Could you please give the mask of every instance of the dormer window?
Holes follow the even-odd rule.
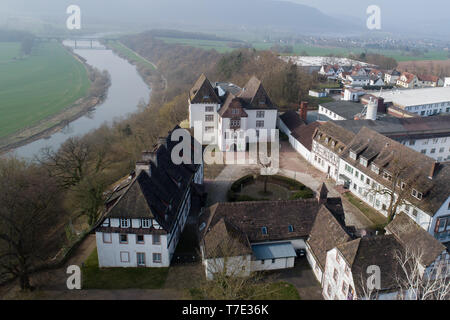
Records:
[[[149,219],[141,219],[141,224],[142,228],[150,228],[151,224],[151,220]]]
[[[230,111],[232,111],[232,114],[237,115],[235,114],[239,114],[239,110],[236,108],[234,108]]]
[[[377,174],[379,174],[380,170],[375,164],[372,164],[371,169],[371,170]]]
[[[387,180],[392,181],[392,177],[389,173],[385,172],[383,174],[383,178]]]
[[[333,140],[331,144],[333,148],[334,147],[336,146],[336,142],[334,141]]]
[[[288,231],[291,232],[295,231],[294,230],[293,226],[291,225],[288,226]]]
[[[360,160],[360,164],[364,166],[365,167],[369,166],[368,165],[368,163],[367,159],[361,157]]]
[[[330,140],[328,136],[325,140],[325,144],[326,142],[328,145],[329,140]]]
[[[417,199],[420,200],[422,199],[423,195],[422,193],[417,191],[416,189],[412,189],[411,195]]]
[[[199,226],[199,230],[200,232],[204,230],[206,226],[206,223],[204,222]]]
[[[267,235],[268,233],[267,227],[262,227],[261,230],[263,235]]]
[[[205,99],[209,99],[211,97],[208,95],[206,95],[202,98]]]
[[[350,158],[354,160],[357,160],[357,156],[356,152],[352,151],[350,151]]]

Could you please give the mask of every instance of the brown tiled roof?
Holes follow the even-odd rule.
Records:
[[[403,212],[397,214],[393,221],[386,226],[386,230],[394,235],[408,250],[412,250],[421,257],[421,262],[427,267],[431,265],[437,258],[441,254],[446,250],[445,246],[417,224],[405,213]]]
[[[203,73],[196,82],[190,91],[190,96],[191,103],[212,103],[217,104],[221,102],[210,82]]]
[[[327,252],[340,244],[350,241],[351,238],[345,229],[325,206],[322,206],[319,211],[316,218],[309,238],[307,242],[321,269],[323,272],[326,262]]]
[[[291,132],[300,127],[301,126],[306,125],[305,121],[301,118],[297,111],[293,110],[290,110],[280,115],[280,119],[286,126]]]
[[[396,277],[400,277],[404,276],[403,272],[400,267],[396,258],[399,252],[404,251],[401,243],[392,235],[379,235],[381,236],[367,237],[354,240],[337,246],[337,248],[345,259],[351,269],[356,290],[359,297],[364,295],[363,285],[365,286],[370,275],[367,271],[368,267],[374,265],[379,266],[381,273],[381,291],[397,289],[398,285]]]
[[[406,83],[409,83],[413,81],[416,76],[414,74],[407,72],[403,72],[400,77],[405,76],[407,80],[406,79]]]
[[[389,181],[383,178],[383,171],[393,174],[396,172],[402,171],[400,177],[406,183],[414,181],[414,188],[423,194],[423,199],[419,200],[409,195],[405,195],[407,200],[428,214],[433,215],[447,198],[449,194],[450,168],[449,164],[443,164],[437,165],[435,160],[366,127],[363,127],[354,138],[347,146],[341,154],[341,159],[352,165],[378,183],[387,187],[391,184]],[[359,156],[369,160],[369,165],[366,167],[360,164]],[[380,169],[380,175],[371,170],[371,163],[376,164]],[[357,152],[358,156],[357,160],[351,159],[349,155],[350,150]],[[433,179],[428,178],[434,167],[435,167]]]
[[[246,235],[239,229],[223,218],[221,218],[216,224],[211,227],[206,234],[203,240],[204,253],[206,258],[212,258],[234,256],[238,256],[252,254],[252,251],[250,243]]]
[[[338,154],[351,142],[355,135],[355,134],[333,122],[330,121],[323,124],[318,128],[314,134],[313,139],[314,140],[322,145]],[[328,137],[328,143],[325,141]],[[336,143],[333,148],[333,142]]]
[[[312,142],[314,133],[319,126],[321,126],[321,123],[316,121],[316,122],[309,123],[311,124],[301,126],[294,130],[291,134],[294,138],[302,144],[307,150],[311,151],[312,149]]]
[[[248,109],[278,109],[272,102],[264,88],[260,80],[253,76],[248,82],[243,89],[239,94],[238,97],[242,99],[245,103],[244,107]]]
[[[257,242],[286,240],[302,238],[306,238],[310,233],[313,224],[320,207],[319,202],[315,199],[307,199],[303,200],[279,201],[242,202],[228,203],[218,203],[208,208],[206,208],[200,220],[200,224],[205,223],[206,227],[202,237],[218,222],[222,219],[230,223],[246,234],[250,242]],[[331,205],[325,204],[330,211],[334,214],[334,210],[338,211],[337,215],[342,214],[338,209],[343,207],[336,204],[336,198],[328,198]],[[262,227],[267,227],[267,234],[262,233]],[[288,231],[290,224],[293,228],[293,232]]]
[[[237,118],[248,117],[248,114],[244,111],[241,99],[237,98],[237,97],[230,93],[229,93],[224,103],[220,109],[219,111],[219,115],[224,118]],[[235,109],[239,112],[237,114],[233,114],[231,110]]]
[[[418,80],[423,81],[431,82],[436,83],[440,80],[439,77],[431,75],[418,75]]]

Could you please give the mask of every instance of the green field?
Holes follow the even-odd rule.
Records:
[[[304,53],[310,56],[324,56],[332,54],[337,55],[347,56],[350,54],[359,54],[366,51],[362,48],[324,47],[296,44],[298,45],[293,45],[293,55],[300,55]],[[448,53],[444,51],[430,51],[422,55],[416,56],[407,53],[400,50],[388,50],[368,49],[367,52],[381,54],[395,59],[399,62],[403,61],[424,60],[445,60],[449,59]],[[199,39],[172,38],[158,37],[167,43],[185,45],[187,45],[207,50],[214,49],[221,53],[233,51],[234,49],[228,46],[229,42],[225,41],[197,40]],[[258,41],[251,41],[250,43],[252,47],[258,50],[268,50],[276,44],[276,43]]]
[[[43,43],[36,45],[31,55],[20,59],[20,43],[0,43],[0,138],[14,133],[21,129],[37,124],[44,119],[57,113],[88,93],[90,85],[86,68],[58,43]]]
[[[130,59],[132,61],[143,64],[151,69],[156,70],[156,68],[154,64],[142,57],[132,50],[125,46],[121,43],[118,41],[108,41],[108,46],[112,48],[118,52],[124,55]]]

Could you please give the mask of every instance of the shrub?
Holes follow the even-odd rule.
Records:
[[[232,184],[230,189],[234,192],[239,192],[241,189],[241,187],[251,183],[254,181],[253,175],[247,175],[237,180]]]
[[[307,199],[312,198],[314,197],[314,193],[310,189],[306,188],[304,189],[299,191],[293,194],[291,197],[292,200],[301,199]]]

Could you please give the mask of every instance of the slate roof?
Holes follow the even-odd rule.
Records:
[[[237,96],[242,99],[245,103],[244,107],[247,109],[278,109],[272,102],[270,98],[264,88],[260,80],[253,76],[244,87],[242,91]]]
[[[129,183],[125,188],[120,189],[120,196],[109,207],[103,219],[110,218],[149,218],[156,219],[166,232],[170,232],[177,217],[178,212],[184,196],[191,186],[193,178],[199,166],[187,164],[175,165],[171,159],[171,153],[173,148],[178,142],[168,138],[153,148],[153,151],[143,153],[144,160],[139,162],[150,165],[150,175],[145,171],[140,171]],[[177,125],[173,130],[180,129]],[[194,143],[193,137],[191,142]]]
[[[407,194],[406,199],[413,204],[428,214],[433,216],[450,194],[449,189],[448,181],[450,181],[450,164],[446,163],[440,164],[436,164],[435,160],[427,156],[407,147],[402,144],[364,126],[348,145],[340,155],[341,159],[352,165],[375,181],[382,185],[389,185],[389,181],[383,178],[382,173],[385,171],[392,174],[401,170],[400,178],[407,183],[413,180],[415,189],[423,194],[423,199],[419,200]],[[369,165],[366,167],[360,164],[359,156],[369,160]],[[376,164],[380,169],[380,175],[371,170],[371,163]],[[351,149],[358,154],[357,160],[351,159],[349,154]],[[432,180],[428,178],[432,171],[434,172]]]
[[[321,126],[321,123],[316,121],[309,124],[300,126],[294,130],[291,134],[294,138],[302,144],[307,150],[311,151],[312,149],[312,142],[314,133],[319,126]]]
[[[326,109],[330,110],[332,112],[346,119],[354,119],[354,116],[362,112],[365,106],[359,103],[348,101],[332,101],[334,102],[324,103],[319,105]]]
[[[396,237],[403,245],[406,249],[412,250],[421,257],[421,263],[428,268],[437,258],[440,255],[446,250],[445,246],[417,224],[404,212],[400,212],[393,220],[392,222],[387,225],[385,229]]]
[[[288,129],[292,132],[296,129],[306,124],[304,120],[302,119],[301,118],[297,111],[293,110],[291,110],[284,113],[279,117],[281,121],[285,124]]]
[[[317,129],[313,136],[313,140],[314,140],[339,155],[350,142],[351,142],[355,135],[353,133],[338,125],[337,122],[332,122],[330,121],[323,124],[319,127]],[[332,145],[334,141],[334,146]],[[326,142],[327,140],[328,137],[328,142]]]
[[[345,228],[325,206],[322,206],[318,213],[311,231],[310,236],[307,242],[321,269],[323,271],[325,267],[327,252],[340,244],[350,241],[352,239]]]
[[[402,246],[393,235],[382,235],[378,236],[361,238],[338,245],[337,248],[344,258],[352,271],[353,279],[358,296],[364,296],[364,291],[362,285],[367,283],[367,278],[371,275],[367,273],[367,266],[375,265],[380,267],[381,275],[381,291],[393,290],[399,287],[395,276],[402,277],[403,273],[396,259],[397,254],[403,250]]]
[[[337,125],[356,134],[360,131],[362,127],[367,127],[393,139],[406,139],[431,138],[442,137],[450,135],[450,115],[444,115],[442,116],[407,118],[385,117],[376,120],[352,120],[332,121]]]
[[[242,100],[230,93],[228,93],[224,103],[218,112],[221,117],[226,118],[237,118],[248,117],[248,115],[243,108],[242,101]],[[237,110],[237,114],[233,114],[232,111],[233,109]]]

